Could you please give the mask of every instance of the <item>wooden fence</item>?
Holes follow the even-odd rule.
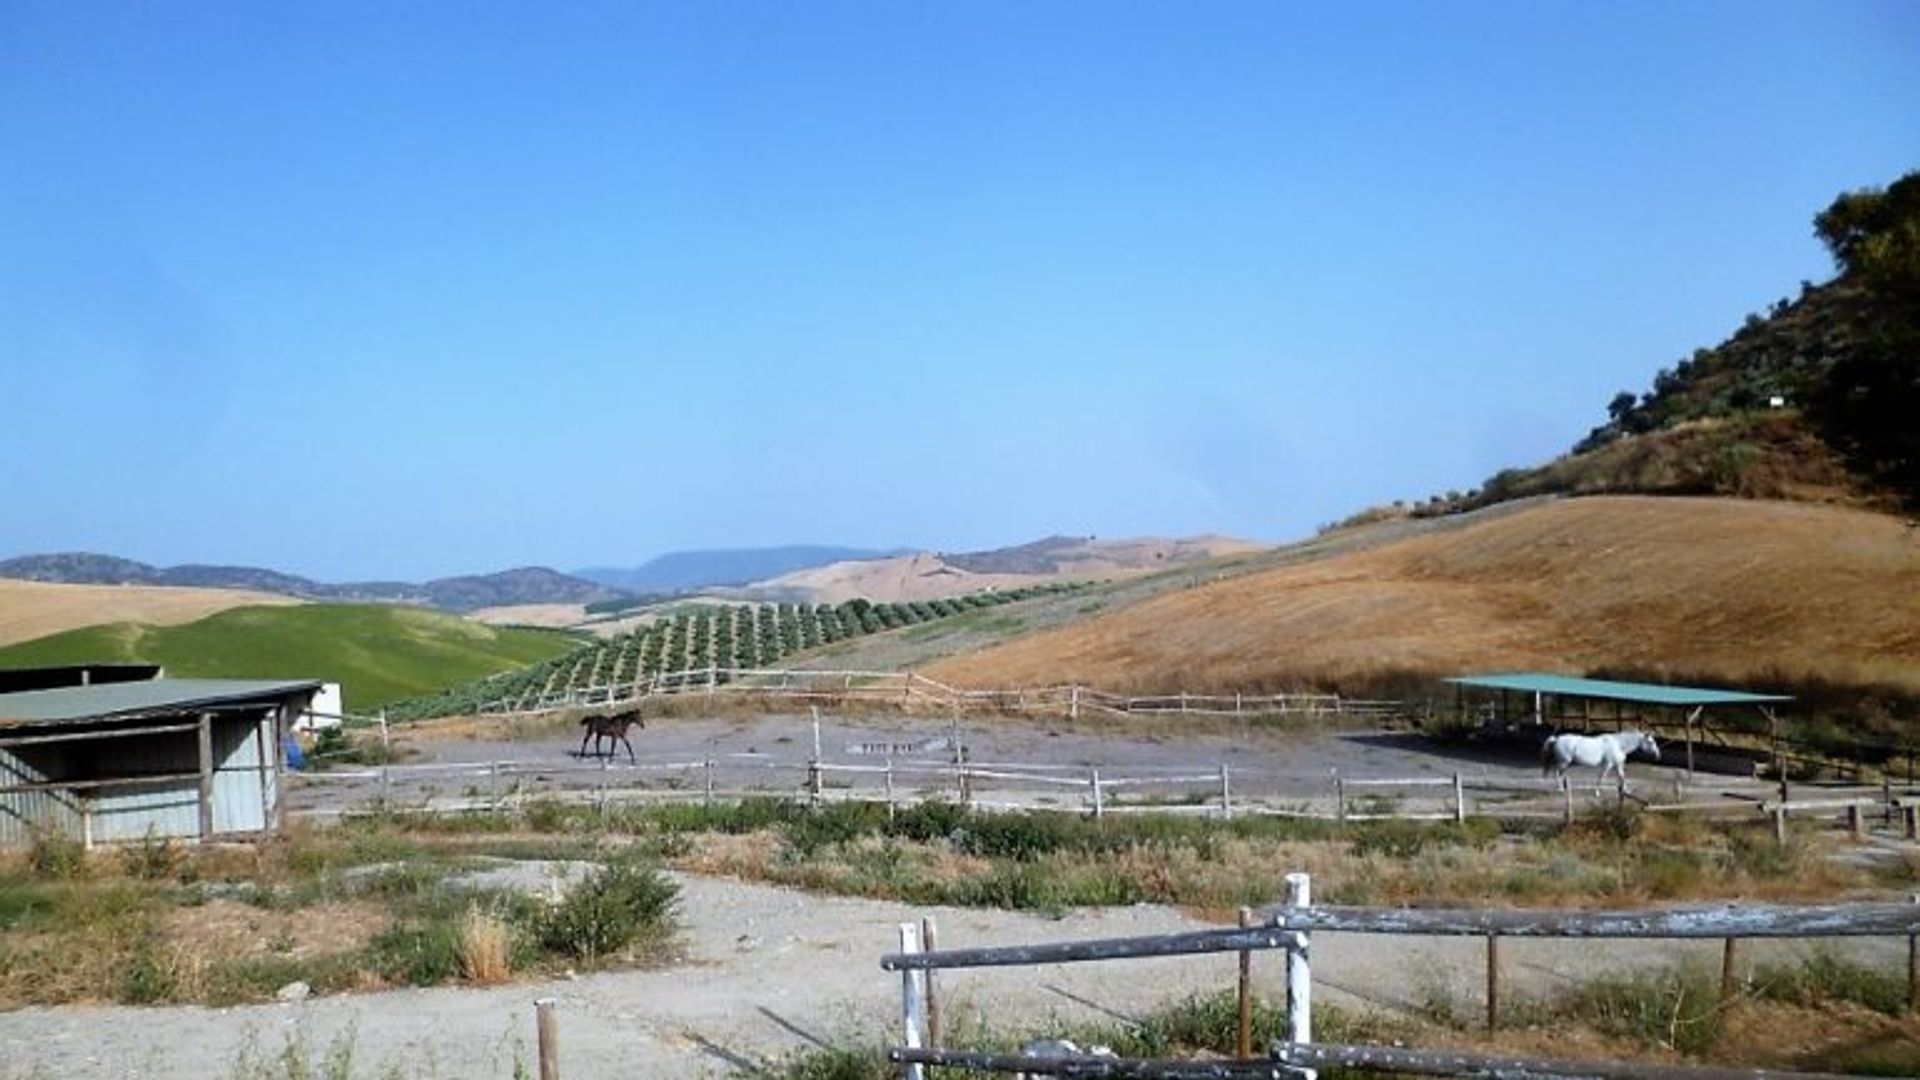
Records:
[[[960,689],[912,672],[814,669],[768,669],[709,666],[704,668],[657,674],[641,680],[547,693],[529,702],[521,698],[499,700],[480,707],[481,715],[531,713],[615,704],[657,696],[701,694],[748,695],[804,701],[872,701],[955,710],[1064,713],[1071,720],[1084,714],[1174,714],[1216,716],[1283,715],[1381,718],[1399,714],[1401,702],[1345,698],[1335,694],[1193,694],[1126,696],[1076,684],[1012,689]]]
[[[828,760],[816,715],[810,756],[784,760],[703,756],[629,764],[614,758],[513,759],[332,769],[298,774],[306,787],[355,785],[372,789],[365,805],[305,811],[321,817],[377,809],[437,813],[516,810],[535,798],[608,806],[619,802],[734,799],[757,795],[802,798],[810,804],[852,801],[885,803],[890,813],[901,805],[938,798],[980,810],[1073,812],[1100,817],[1144,813],[1194,815],[1223,819],[1259,815],[1356,823],[1383,820],[1466,821],[1472,818],[1573,821],[1590,803],[1580,784],[1558,779],[1466,774],[1389,777],[1329,775],[1323,786],[1301,798],[1301,777],[1278,770],[1229,766],[1085,766],[975,760],[959,732],[943,738],[849,744],[848,755],[877,761]],[[1631,796],[1643,812],[1766,817],[1783,843],[1788,839],[1789,818],[1841,819],[1858,838],[1872,819],[1913,839],[1920,830],[1920,791],[1891,786],[1791,790],[1750,784],[1746,792],[1718,790],[1710,800],[1692,796],[1676,776],[1669,802]],[[462,794],[444,797],[439,789],[448,782],[462,787]],[[1642,791],[1665,788],[1647,781]]]
[[[1433,1076],[1638,1077],[1648,1080],[1828,1080],[1828,1074],[1650,1065],[1638,1063],[1517,1059],[1449,1051],[1314,1043],[1312,1036],[1312,936],[1315,932],[1480,937],[1487,942],[1487,1023],[1497,1026],[1500,989],[1499,941],[1505,937],[1711,939],[1724,942],[1723,995],[1731,994],[1731,959],[1740,940],[1760,938],[1906,937],[1908,944],[1910,1009],[1920,1002],[1920,903],[1784,907],[1758,906],[1615,912],[1567,912],[1315,907],[1307,874],[1288,874],[1288,903],[1268,911],[1257,925],[1165,935],[964,949],[932,949],[923,939],[921,923],[900,925],[900,951],[882,956],[881,967],[902,977],[901,1043],[888,1052],[907,1080],[924,1080],[925,1066],[1045,1075],[1163,1078],[1314,1076],[1313,1069],[1332,1066]],[[1242,956],[1240,1059],[1224,1061],[1160,1061],[1077,1055],[1045,1058],[941,1048],[934,972],[959,968],[1025,966],[1236,951]],[[1247,960],[1253,952],[1278,949],[1287,952],[1286,1022],[1266,1058],[1252,1060]]]

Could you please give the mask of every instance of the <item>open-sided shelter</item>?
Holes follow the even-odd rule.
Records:
[[[1753,757],[1699,746],[1704,741],[1723,743],[1727,740],[1704,721],[1709,709],[1754,708],[1763,719],[1770,744],[1768,755],[1779,764],[1779,719],[1772,706],[1792,701],[1790,696],[1725,689],[1583,678],[1546,673],[1526,672],[1453,677],[1445,680],[1464,690],[1489,694],[1487,718],[1504,730],[1528,727],[1589,730],[1596,724],[1619,726],[1629,723],[1652,729],[1680,729],[1684,746],[1686,766],[1691,772],[1709,752],[1716,758],[1744,757],[1751,769]]]
[[[38,833],[63,834],[89,843],[160,838],[206,839],[262,833],[278,827],[285,734],[321,685],[315,681],[283,681],[150,678],[0,693],[0,846],[20,846]]]

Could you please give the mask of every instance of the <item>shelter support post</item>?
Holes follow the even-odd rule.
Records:
[[[272,782],[269,748],[272,742],[277,740],[282,718],[287,715],[288,709],[283,705],[267,711],[256,725],[256,773],[259,785],[262,815],[261,822],[261,832],[271,831],[275,825],[273,818],[273,800],[270,786]]]
[[[214,830],[214,809],[213,805],[214,771],[212,744],[212,713],[200,712],[197,723],[198,813],[198,829],[200,839],[204,842],[212,837]]]
[[[1701,716],[1704,706],[1696,706],[1686,714],[1684,726],[1686,754],[1686,769],[1690,778],[1695,771],[1694,746],[1694,728]]]

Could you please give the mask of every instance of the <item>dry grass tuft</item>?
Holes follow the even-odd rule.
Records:
[[[476,905],[470,907],[460,927],[459,942],[459,961],[462,974],[469,982],[480,985],[496,985],[508,981],[512,971],[512,932],[503,918]]]

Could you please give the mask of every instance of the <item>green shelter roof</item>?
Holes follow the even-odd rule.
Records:
[[[1792,701],[1789,696],[1722,689],[1591,679],[1540,673],[1504,673],[1448,678],[1446,682],[1471,687],[1632,702],[1643,704],[1680,707],[1774,703]]]
[[[0,727],[41,724],[97,722],[141,716],[257,703],[263,705],[294,694],[318,689],[320,682],[306,680],[155,679],[0,694]]]

